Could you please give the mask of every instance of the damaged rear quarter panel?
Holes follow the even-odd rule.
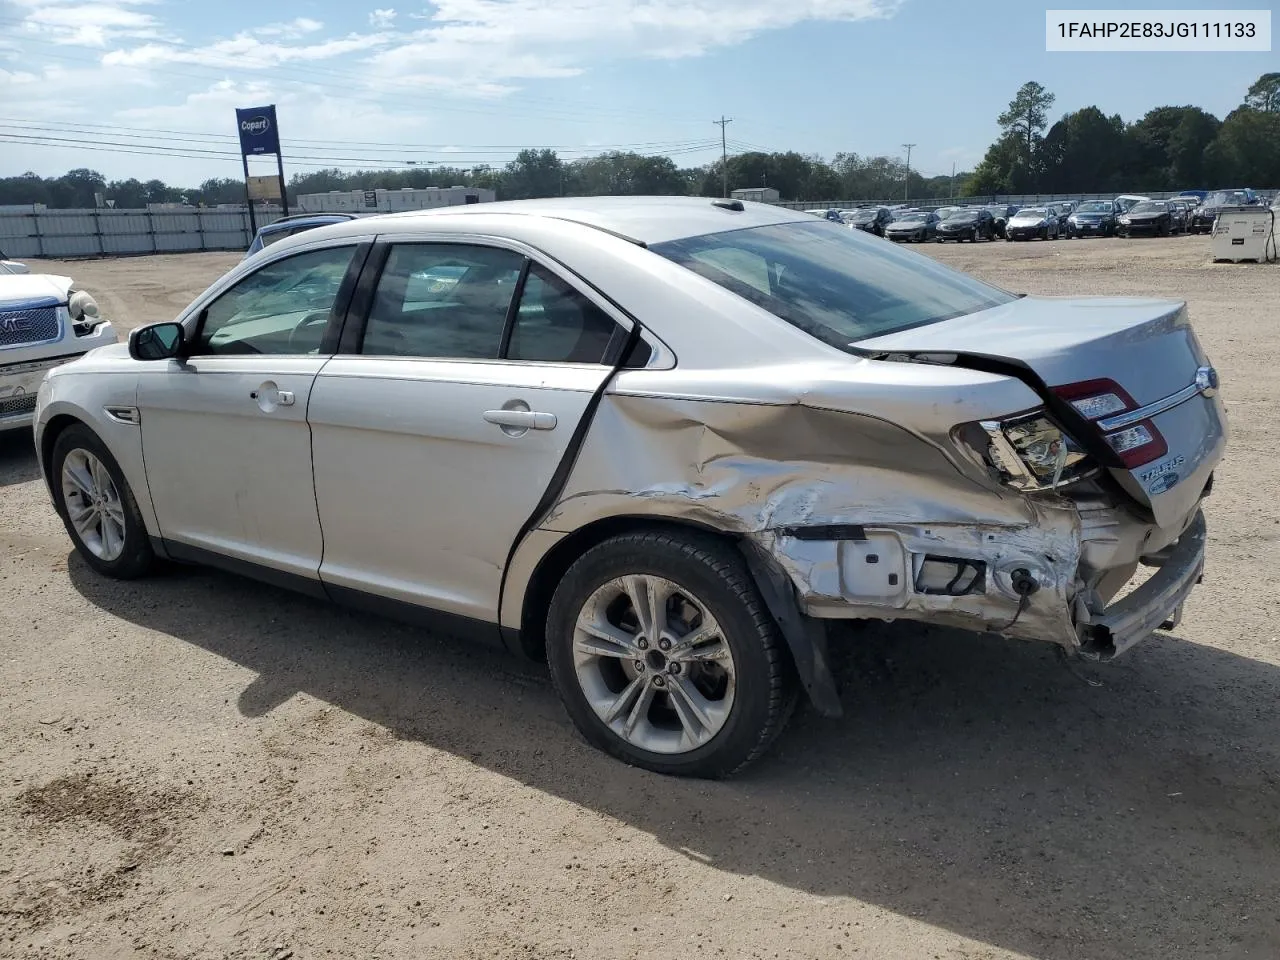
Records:
[[[539,525],[543,532],[569,533],[604,518],[638,516],[691,522],[753,540],[788,574],[807,613],[828,617],[907,617],[980,629],[993,621],[1010,619],[1018,606],[1006,573],[1019,566],[1031,570],[1041,587],[1013,632],[1073,643],[1067,604],[1079,553],[1079,528],[1074,509],[1055,498],[1033,501],[1002,487],[956,456],[944,439],[956,423],[1033,407],[1036,398],[1021,384],[1001,377],[950,369],[868,361],[847,361],[835,376],[803,376],[795,369],[707,372],[711,382],[688,371],[630,371],[622,374],[602,401],[560,501]],[[913,553],[984,558],[992,567],[986,592],[961,598],[928,596],[905,590],[895,597],[858,595],[857,579],[843,574],[838,541],[801,541],[782,532],[789,528],[854,523],[896,540],[908,565]]]

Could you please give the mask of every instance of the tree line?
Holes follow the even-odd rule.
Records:
[[[1151,191],[1237,186],[1280,187],[1280,73],[1268,73],[1249,88],[1242,104],[1222,120],[1195,106],[1161,106],[1130,124],[1093,106],[1067,113],[1050,126],[1049,113],[1056,97],[1036,81],[1024,84],[998,120],[1002,133],[973,171],[927,178],[907,169],[901,158],[840,152],[831,159],[791,151],[740,153],[701,167],[681,168],[669,157],[619,152],[566,161],[551,149],[525,149],[506,165],[463,168],[444,166],[350,172],[334,169],[294,174],[289,182],[290,196],[339,190],[463,185],[493,189],[500,199],[594,195],[720,195],[726,174],[729,188],[774,187],[786,201],[923,199],[1010,194]],[[93,208],[98,193],[122,209],[144,208],[148,203],[183,203],[208,206],[243,202],[244,188],[239,178],[213,178],[188,188],[170,186],[159,180],[107,180],[97,171],[81,168],[52,179],[30,173],[0,179],[0,205],[42,203],[51,208]]]
[[[1095,105],[1065,114],[1050,127],[1047,117],[1056,97],[1037,82],[1025,83],[998,119],[1003,132],[965,183],[967,196],[1032,193],[1135,192],[1224,187],[1254,187],[1269,189],[1280,186],[1280,73],[1267,73],[1248,89],[1242,104],[1221,120],[1197,106],[1159,106],[1135,122],[1126,124],[1119,115],[1108,116]]]

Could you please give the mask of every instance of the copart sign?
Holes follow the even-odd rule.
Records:
[[[243,156],[280,153],[280,147],[275,105],[240,109],[236,110],[237,123],[241,150]]]

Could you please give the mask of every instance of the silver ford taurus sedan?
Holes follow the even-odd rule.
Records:
[[[1205,529],[1201,508],[1227,440],[1218,380],[1177,301],[1017,297],[857,231],[773,206],[690,198],[593,198],[489,204],[369,218],[316,229],[275,244],[237,266],[177,317],[51,371],[39,391],[35,440],[53,501],[86,564],[107,577],[138,578],[159,558],[216,565],[313,594],[492,640],[547,663],[570,717],[589,741],[627,762],[665,773],[722,777],[742,768],[775,740],[802,690],[820,713],[839,714],[826,628],[835,620],[908,619],[1042,641],[1095,660],[1109,659],[1176,618],[1203,570]],[[1120,595],[1139,567],[1154,568],[1144,583]]]

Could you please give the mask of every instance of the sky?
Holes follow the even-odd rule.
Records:
[[[434,4],[396,0],[0,0],[0,177],[31,170],[45,177],[88,166],[114,178],[161,179],[173,185],[195,185],[208,177],[240,177],[233,108],[277,104],[287,174],[332,166],[348,169],[445,163],[462,167],[506,163],[521,146],[552,147],[566,160],[616,148],[670,156],[682,167],[711,162],[721,150],[719,117],[733,118],[726,128],[730,152],[788,149],[830,157],[840,151],[901,156],[912,142],[911,167],[929,176],[973,167],[999,132],[995,119],[1024,81],[1037,80],[1057,96],[1050,118],[1091,104],[1131,122],[1155,106],[1193,104],[1225,117],[1260,74],[1280,67],[1277,53],[1046,53],[1044,5],[1016,0],[443,0]],[[1243,8],[1247,3],[1198,0],[1195,8]],[[1130,0],[1124,8],[1166,7]],[[1106,0],[1079,5],[1104,9]]]

